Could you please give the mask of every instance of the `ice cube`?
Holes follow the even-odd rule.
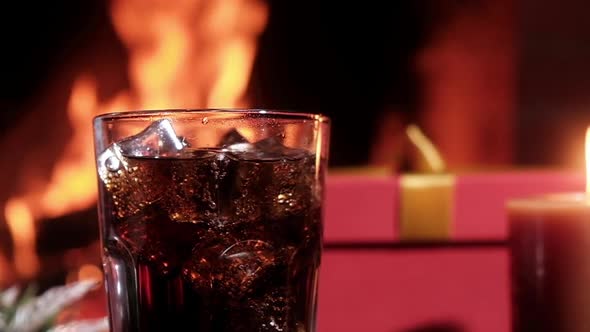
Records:
[[[213,293],[216,280],[216,271],[214,270],[218,261],[219,253],[222,252],[225,247],[224,243],[210,241],[210,239],[206,239],[207,245],[201,244],[197,245],[193,251],[193,256],[183,264],[182,271],[183,278],[202,296],[208,296]]]
[[[221,287],[225,288],[230,296],[241,296],[254,291],[256,287],[260,285],[268,275],[274,263],[274,254],[272,246],[266,242],[259,240],[246,240],[234,244],[224,250],[220,256],[222,265],[223,272],[220,271],[224,276]]]
[[[127,138],[117,143],[123,154],[127,156],[146,157],[157,157],[175,155],[185,147],[186,141],[178,136],[173,128],[171,120],[167,119],[161,119],[154,122],[138,134]]]
[[[246,153],[254,153],[255,149],[254,145],[252,144],[243,136],[235,129],[233,129],[224,135],[221,140],[219,144],[222,152],[235,157],[238,159],[240,158],[236,156]]]
[[[239,154],[239,159],[252,160],[267,161],[289,159],[298,159],[302,158],[308,154],[306,150],[288,147],[282,144],[281,138],[275,136],[271,136],[251,144],[251,148],[243,150],[243,153]]]
[[[270,136],[251,144],[238,130],[234,128],[223,136],[220,141],[219,144],[223,151],[234,153],[238,159],[251,160],[262,160],[291,159],[297,159],[306,155],[308,152],[302,149],[289,148],[282,144],[282,136]]]
[[[163,119],[155,122],[138,134],[114,143],[98,156],[97,161],[98,174],[112,198],[114,207],[114,212],[119,218],[128,217],[138,212],[146,206],[161,198],[166,187],[163,183],[162,174],[153,162],[145,161],[140,162],[141,157],[154,157],[178,154],[185,146],[184,141],[177,137],[169,119]]]
[[[260,220],[263,215],[263,208],[266,203],[264,195],[266,176],[264,172],[267,166],[256,162],[242,161],[237,160],[232,163],[234,178],[230,186],[226,190],[227,201],[229,205],[225,211],[230,220],[235,220],[250,221],[254,222]]]
[[[170,180],[167,193],[163,199],[163,206],[168,212],[171,219],[178,222],[202,223],[208,223],[218,219],[218,212],[221,208],[223,203],[219,193],[221,187],[226,179],[226,165],[230,160],[215,152],[198,150],[185,157],[169,161],[169,168]]]
[[[254,292],[262,286],[272,272],[272,268],[275,264],[273,248],[266,242],[259,240],[247,240],[235,242],[229,245],[227,243],[232,242],[225,239],[219,239],[207,245],[200,244],[195,247],[192,258],[183,266],[183,275],[199,293],[208,294],[212,293],[230,298],[237,301],[246,295]]]
[[[294,319],[288,316],[293,314],[292,306],[290,302],[289,294],[286,288],[282,287],[281,288],[271,289],[264,295],[235,305],[230,312],[229,320],[233,331],[241,331],[280,332],[294,331],[295,327],[293,323]]]
[[[219,146],[223,148],[226,148],[236,144],[249,143],[247,139],[236,129],[234,128],[223,136],[220,141]]]
[[[243,220],[260,221],[265,216],[275,219],[283,218],[300,213],[309,207],[311,200],[318,199],[311,196],[315,189],[315,159],[313,155],[304,149],[290,148],[282,144],[281,136],[271,136],[251,144],[238,131],[234,129],[226,134],[220,142],[223,151],[233,162],[229,167],[234,180],[229,187],[224,190],[225,201],[230,202],[229,207],[222,211],[225,215]]]
[[[271,179],[266,190],[267,201],[272,202],[268,214],[270,218],[276,220],[296,215],[301,216],[312,206],[317,203],[313,193],[317,182],[315,179],[315,165],[313,157],[308,154],[298,159],[283,160],[272,163]]]
[[[117,236],[125,246],[128,251],[141,262],[150,265],[163,275],[179,271],[183,261],[190,257],[194,244],[202,238],[206,230],[204,225],[185,223],[172,223],[167,218],[167,211],[156,205],[144,209],[142,213],[130,217],[115,226]]]
[[[162,185],[163,178],[163,174],[159,172],[153,161],[144,160],[140,161],[130,159],[121,155],[117,146],[112,146],[101,155],[104,159],[104,164],[99,158],[99,175],[111,197],[113,205],[113,212],[117,218],[126,218],[132,216],[161,198],[166,187]]]
[[[120,224],[116,226],[118,236],[123,242],[128,250],[136,257],[143,262],[153,266],[164,275],[169,274],[171,266],[176,265],[170,259],[176,260],[174,256],[170,254],[169,246],[166,244],[165,240],[161,235],[157,226],[150,220],[149,216],[138,215],[129,218]]]
[[[225,134],[221,139],[218,145],[224,153],[229,153],[230,155],[236,153],[251,151],[253,152],[254,146],[235,128]]]
[[[254,147],[260,155],[262,159],[272,159],[285,157],[295,152],[295,149],[292,149],[285,147],[277,137],[271,136],[254,143]],[[301,150],[297,150],[297,152],[301,152]]]
[[[305,150],[289,148],[283,145],[277,137],[270,137],[252,144],[246,143],[237,143],[241,149],[231,146],[231,157],[235,161],[233,186],[229,191],[231,206],[230,215],[243,219],[260,220],[264,217],[276,220],[304,213],[314,202],[320,199],[314,195],[316,191],[315,166],[315,156]],[[249,147],[240,147],[245,144]]]
[[[290,160],[260,161],[240,160],[232,162],[230,179],[228,188],[221,191],[223,195],[222,201],[229,205],[221,212],[225,218],[233,223],[240,223],[250,229],[265,229],[282,239],[281,234],[293,238],[295,243],[300,239],[304,224],[303,220],[310,217],[310,211],[319,205],[319,200],[314,194],[317,183],[314,178],[314,170],[313,157],[302,160]]]

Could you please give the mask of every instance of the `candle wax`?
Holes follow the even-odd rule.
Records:
[[[509,241],[511,262],[513,332],[575,332],[590,331],[590,199],[584,194],[563,194],[511,201],[508,206],[510,234]]]

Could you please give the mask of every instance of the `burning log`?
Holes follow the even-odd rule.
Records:
[[[36,241],[37,251],[39,256],[49,256],[61,253],[70,249],[86,247],[98,240],[99,235],[97,209],[91,208],[80,211],[49,219],[43,220],[39,223],[39,227],[37,233],[37,243]]]
[[[83,279],[89,275],[82,272],[92,266],[96,272],[94,274],[100,273],[100,253],[98,220],[96,208],[90,208],[61,216],[40,221],[38,225],[36,247],[37,254],[39,258],[40,270],[34,281],[42,288],[77,280]]]

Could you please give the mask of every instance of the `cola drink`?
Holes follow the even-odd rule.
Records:
[[[98,157],[101,224],[106,284],[108,294],[110,323],[112,331],[250,331],[313,331],[315,327],[317,281],[321,255],[322,225],[321,221],[322,171],[317,169],[316,155],[304,150],[286,148],[274,137],[251,144],[235,132],[229,132],[216,148],[192,148],[173,141],[174,148],[164,153],[137,153],[137,139],[112,145]],[[140,144],[152,144],[144,139]]]

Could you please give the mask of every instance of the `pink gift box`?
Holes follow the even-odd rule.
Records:
[[[507,201],[512,198],[556,192],[584,191],[585,175],[575,172],[543,171],[514,171],[512,172],[480,173],[456,175],[453,191],[453,213],[450,232],[452,240],[501,240],[506,238],[506,219],[504,207]],[[336,242],[391,242],[399,239],[400,176],[358,176],[332,175],[327,180],[325,214],[325,231],[324,238],[327,243]]]
[[[505,239],[507,235],[507,222],[505,210],[505,205],[508,199],[549,193],[581,191],[585,191],[585,176],[579,173],[557,172],[538,172],[522,172],[461,175],[457,179],[455,195],[453,239],[463,240],[494,239]]]
[[[398,192],[397,179],[393,177],[351,176],[335,175],[337,176],[328,176],[326,183],[325,216],[324,220],[325,224],[324,237],[326,242],[373,242],[390,241],[397,237],[395,221],[397,217],[397,202]]]
[[[320,280],[318,323],[320,332],[355,332],[359,331],[382,332],[405,332],[424,327],[448,324],[448,331],[491,332],[510,332],[510,295],[508,253],[503,243],[507,235],[506,202],[512,198],[558,192],[583,191],[585,184],[585,175],[575,172],[543,171],[513,171],[509,172],[457,174],[452,189],[452,209],[449,236],[437,244],[400,243],[399,218],[401,183],[399,176],[330,175],[327,180],[324,239],[326,244],[321,267]]]
[[[457,331],[474,332],[509,332],[508,258],[503,248],[465,249],[433,249],[396,250],[327,250],[324,256],[320,276],[318,323],[319,332],[356,332],[360,331],[379,332],[404,332],[414,328],[427,326],[431,324],[446,324],[457,327]]]

